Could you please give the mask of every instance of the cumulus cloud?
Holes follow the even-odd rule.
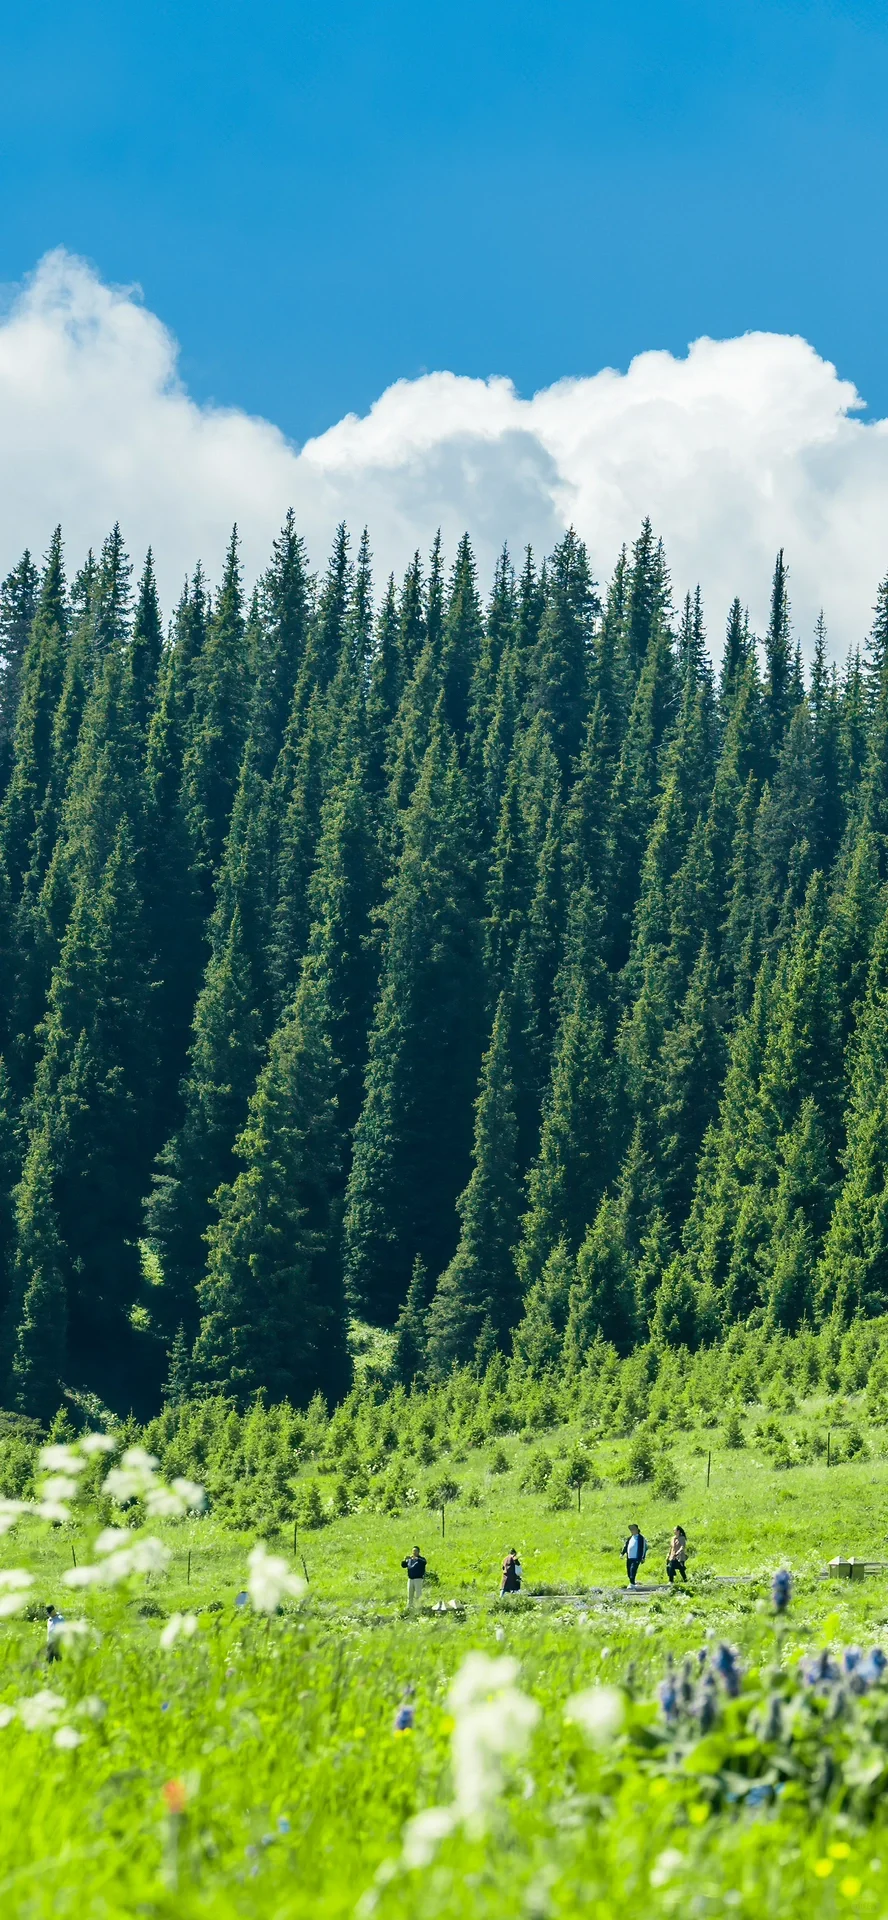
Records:
[[[55,522],[61,519],[72,565],[118,520],[137,560],[151,542],[167,606],[199,555],[215,577],[231,522],[238,522],[248,576],[261,571],[286,508],[292,505],[315,565],[322,564],[336,523],[344,517],[355,532],[368,522],[378,576],[403,568],[416,545],[426,550],[439,524],[450,552],[468,527],[485,582],[502,542],[547,551],[570,521],[584,534],[602,580],[647,513],[664,538],[677,596],[700,581],[714,641],[736,592],[763,627],[774,553],[782,544],[789,559],[794,616],[803,643],[822,604],[837,653],[866,632],[878,581],[888,567],[888,421],[861,422],[857,391],[802,338],[754,332],[725,342],[699,338],[682,359],[661,351],[641,353],[627,369],[565,380],[523,400],[507,378],[473,379],[443,371],[392,385],[361,418],[351,414],[299,449],[273,424],[238,410],[199,405],[177,375],[177,343],[134,290],[109,287],[82,261],[61,250],[46,256],[0,320],[0,566],[5,572],[25,545],[41,551]]]

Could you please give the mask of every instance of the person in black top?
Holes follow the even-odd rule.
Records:
[[[516,1549],[510,1549],[502,1564],[502,1575],[501,1594],[519,1592],[521,1584],[520,1565]]]
[[[408,1578],[408,1610],[421,1606],[424,1580],[426,1570],[426,1560],[422,1555],[418,1546],[414,1546],[412,1553],[401,1562],[402,1568],[406,1569]]]

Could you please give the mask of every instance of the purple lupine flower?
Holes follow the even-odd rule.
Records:
[[[855,1646],[848,1646],[843,1650],[842,1661],[843,1672],[847,1675],[852,1674],[860,1663],[862,1656],[861,1649]]]
[[[741,1676],[735,1651],[725,1643],[720,1643],[713,1657],[713,1665],[722,1681],[729,1698],[736,1698],[740,1692]]]
[[[695,1687],[694,1672],[691,1660],[686,1658],[682,1664],[679,1686],[679,1694],[682,1705],[689,1707],[695,1696]]]
[[[717,1699],[716,1684],[712,1675],[707,1675],[702,1682],[696,1701],[695,1712],[701,1733],[708,1733],[715,1723],[717,1716]]]
[[[658,1690],[658,1698],[667,1724],[673,1724],[678,1714],[678,1695],[674,1681],[670,1675],[660,1683]]]
[[[780,1569],[773,1576],[771,1589],[774,1608],[778,1614],[784,1613],[789,1606],[792,1594],[792,1577],[788,1570]]]

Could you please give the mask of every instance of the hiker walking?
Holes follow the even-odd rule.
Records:
[[[637,1524],[632,1523],[621,1553],[626,1560],[629,1586],[634,1588],[638,1570],[646,1557],[647,1543]]]
[[[521,1587],[521,1566],[516,1549],[510,1549],[502,1563],[502,1571],[501,1594],[518,1592]]]
[[[670,1544],[666,1565],[666,1572],[671,1586],[674,1584],[676,1572],[680,1573],[685,1585],[687,1580],[686,1570],[687,1538],[685,1531],[680,1525],[676,1525]]]
[[[408,1610],[411,1611],[422,1605],[423,1584],[426,1572],[426,1560],[416,1545],[412,1551],[401,1563],[402,1568],[406,1569],[408,1578]]]

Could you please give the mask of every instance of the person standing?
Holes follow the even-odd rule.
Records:
[[[676,1572],[680,1573],[685,1585],[687,1580],[686,1570],[687,1540],[685,1531],[680,1525],[676,1525],[670,1545],[666,1565],[666,1571],[671,1586],[674,1582]]]
[[[514,1593],[519,1591],[521,1586],[521,1569],[516,1549],[510,1549],[502,1563],[502,1573],[501,1594]]]
[[[426,1571],[426,1560],[422,1555],[418,1546],[414,1546],[412,1552],[401,1562],[402,1568],[406,1569],[408,1578],[408,1610],[412,1611],[422,1604],[423,1585]]]
[[[646,1556],[647,1550],[647,1543],[637,1524],[631,1523],[628,1536],[621,1551],[626,1561],[629,1586],[635,1587],[637,1573]]]

